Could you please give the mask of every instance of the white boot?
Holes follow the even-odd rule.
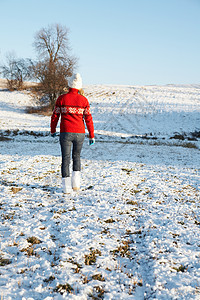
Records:
[[[80,179],[81,175],[80,177],[80,171],[73,171],[72,174],[72,187],[74,191],[79,191],[80,189],[80,183],[81,177]]]
[[[66,178],[62,178],[62,188],[64,193],[68,194],[72,192],[71,179],[70,177],[64,177]]]

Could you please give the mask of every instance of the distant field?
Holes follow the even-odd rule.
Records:
[[[0,88],[2,89],[6,88],[6,84],[7,80],[5,79],[0,79]]]
[[[1,77],[0,82],[0,89],[6,89],[7,87],[7,79],[2,79]],[[36,85],[37,85],[37,83],[31,82],[24,82],[24,83],[26,87],[30,87]]]

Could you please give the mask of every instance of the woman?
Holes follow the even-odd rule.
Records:
[[[61,167],[62,177],[62,185],[64,193],[70,193],[72,190],[77,191],[80,189],[80,176],[81,166],[80,155],[85,136],[85,130],[84,119],[89,133],[89,144],[91,145],[95,143],[94,134],[94,128],[93,121],[88,100],[84,96],[80,94],[82,87],[82,81],[81,77],[79,73],[75,74],[68,80],[69,92],[58,97],[55,106],[51,119],[51,135],[54,137],[56,134],[56,127],[61,113],[60,132],[60,141],[62,157],[62,163]],[[70,168],[69,170],[71,151],[71,146],[72,148],[73,170],[71,179],[70,175]]]

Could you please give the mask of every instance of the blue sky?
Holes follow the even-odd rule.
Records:
[[[0,0],[0,63],[4,63],[7,52],[14,52],[18,58],[36,58],[36,53],[33,47],[34,36],[36,32],[50,24],[58,23],[69,28],[69,40],[72,49],[71,53],[78,57],[78,71],[82,74],[84,84],[120,84],[124,85],[173,84],[194,84],[199,83],[200,77],[200,0],[72,0]]]

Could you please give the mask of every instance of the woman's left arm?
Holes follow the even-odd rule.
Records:
[[[51,117],[51,134],[54,134],[56,132],[56,128],[60,115],[61,111],[60,106],[60,99],[58,98],[56,102],[55,107],[53,113]]]

